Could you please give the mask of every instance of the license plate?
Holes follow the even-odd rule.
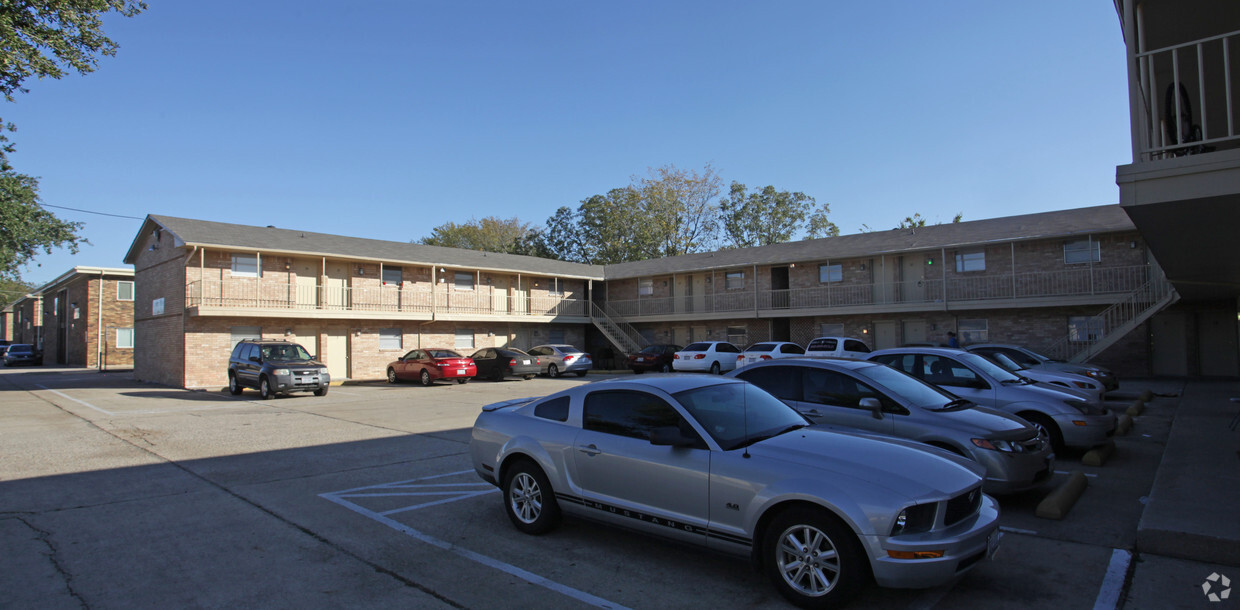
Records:
[[[529,360],[523,360],[521,364],[528,365],[532,362]]]
[[[1001,533],[997,530],[988,535],[987,546],[987,557],[990,558],[994,557],[999,547]]]
[[[466,369],[458,369],[457,372],[458,375],[466,375]]]

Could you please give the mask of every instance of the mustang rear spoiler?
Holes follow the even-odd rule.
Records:
[[[483,407],[482,410],[487,412],[507,408],[514,407],[529,403],[543,397],[528,397],[526,398],[513,399],[505,401],[489,404]]]

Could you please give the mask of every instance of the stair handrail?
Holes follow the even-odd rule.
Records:
[[[596,303],[591,302],[591,317],[596,326],[606,334],[610,340],[626,354],[634,353],[645,347],[648,343],[637,330],[621,318],[617,321],[618,314],[608,312]]]
[[[1094,349],[1108,338],[1112,338],[1107,346],[1131,330],[1130,325],[1137,320],[1144,320],[1157,311],[1178,300],[1178,295],[1169,281],[1161,273],[1156,267],[1154,277],[1097,315],[1102,320],[1102,333],[1096,338],[1074,338],[1070,332],[1046,350],[1050,357],[1071,362],[1082,362],[1102,351]],[[1083,348],[1075,351],[1074,344],[1084,344]]]

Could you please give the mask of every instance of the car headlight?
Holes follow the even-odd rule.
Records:
[[[1082,371],[1083,374],[1089,377],[1096,379],[1100,379],[1104,377],[1104,374],[1100,371],[1090,369],[1092,370],[1086,370]]]
[[[993,440],[989,439],[973,438],[971,440],[974,445],[981,448],[990,450],[1006,452],[1019,452],[1018,445],[1006,440]]]
[[[1084,414],[1090,415],[1099,413],[1099,409],[1087,402],[1078,400],[1065,400],[1064,403]]]
[[[897,516],[891,532],[892,536],[930,531],[934,523],[936,503],[910,506],[902,510]]]
[[[273,369],[273,374],[277,376],[286,376],[290,374],[290,369]]]
[[[1071,383],[1077,387],[1077,388],[1091,390],[1096,387],[1092,384],[1084,381],[1074,381]]]

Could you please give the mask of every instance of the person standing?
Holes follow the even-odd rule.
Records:
[[[952,331],[947,331],[948,342],[948,346],[954,348],[959,348],[960,344],[957,338],[956,333]]]

